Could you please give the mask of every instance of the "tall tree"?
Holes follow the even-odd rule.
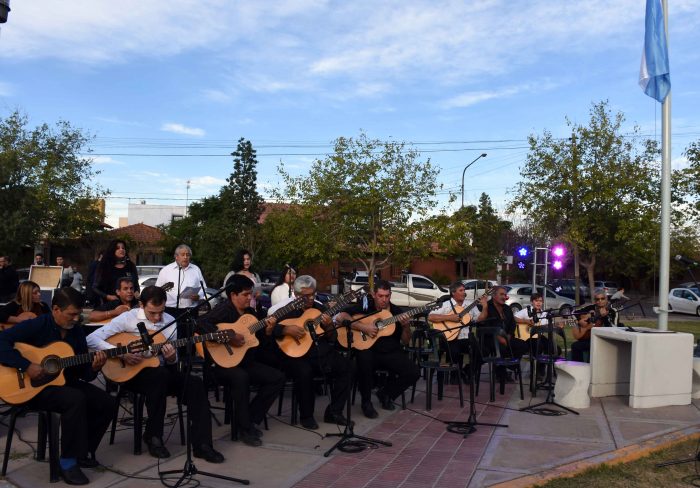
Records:
[[[607,101],[592,104],[588,125],[578,125],[567,119],[573,138],[556,139],[549,131],[529,137],[530,150],[525,164],[521,171],[522,180],[516,187],[516,194],[509,207],[511,211],[522,211],[531,222],[552,239],[561,239],[571,244],[574,252],[574,266],[577,278],[579,264],[585,267],[592,290],[596,268],[602,260],[609,272],[614,270],[629,275],[632,266],[646,265],[650,270],[652,261],[649,255],[658,240],[657,218],[659,178],[658,165],[655,161],[655,148],[640,137],[638,127],[630,134],[623,134],[621,130],[625,119],[622,113],[612,114]]]
[[[92,169],[92,159],[80,155],[90,151],[88,147],[91,136],[82,130],[75,128],[67,121],[58,121],[54,127],[44,124],[30,129],[27,116],[15,111],[4,119],[0,118],[0,253],[15,254],[21,246],[32,246],[42,238],[59,239],[80,236],[100,229],[103,217],[96,202],[107,193],[91,181],[98,172]]]
[[[238,251],[244,248],[255,254],[260,246],[260,229],[259,218],[263,211],[264,201],[257,189],[257,162],[256,153],[250,141],[242,138],[238,142],[237,148],[233,153],[233,171],[227,179],[227,185],[222,187],[217,195],[203,199],[190,205],[187,217],[173,223],[165,229],[166,233],[163,244],[169,251],[181,242],[189,243],[193,250],[194,258],[202,267],[209,281],[220,283],[230,269],[231,262]]]
[[[334,153],[313,163],[308,175],[293,178],[281,165],[280,172],[285,183],[284,191],[278,193],[279,200],[292,204],[295,212],[288,212],[289,218],[304,222],[310,255],[321,255],[324,262],[340,257],[361,262],[371,277],[379,270],[391,264],[407,264],[411,256],[418,252],[427,252],[427,249],[417,249],[414,234],[418,221],[436,208],[437,170],[429,160],[419,161],[417,152],[403,143],[372,140],[363,133],[356,138],[338,138],[335,143]]]

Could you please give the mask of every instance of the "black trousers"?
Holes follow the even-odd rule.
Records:
[[[163,434],[167,400],[168,395],[176,395],[188,408],[188,414],[191,424],[191,434],[193,446],[198,446],[203,444],[212,445],[212,432],[210,410],[206,391],[201,378],[179,372],[172,366],[161,366],[155,368],[147,367],[130,380],[124,383],[124,386],[133,391],[145,395],[145,403],[148,415],[144,435],[147,440],[153,437],[162,438]],[[185,383],[187,383],[184,398],[180,398]]]
[[[31,407],[59,413],[61,418],[61,456],[65,458],[83,458],[89,453],[95,452],[106,430],[111,422],[116,405],[114,397],[94,385],[81,381],[64,386],[50,386],[44,389],[27,404]]]
[[[294,380],[299,402],[299,415],[301,419],[314,417],[315,399],[314,377],[324,375],[330,380],[331,402],[328,410],[333,413],[342,413],[350,392],[354,372],[352,363],[345,355],[336,350],[334,346],[321,339],[318,346],[313,346],[307,354],[298,358],[289,357],[277,348],[276,350],[266,349],[256,351],[258,360],[283,371]]]
[[[590,352],[591,343],[591,339],[581,339],[572,343],[571,348],[571,358],[573,361],[584,362],[584,352]]]
[[[285,375],[279,370],[255,360],[244,360],[243,364],[232,368],[223,368],[217,365],[213,370],[218,383],[230,387],[234,408],[235,422],[240,430],[248,430],[255,424],[262,422],[266,413],[277,397],[285,382]],[[250,401],[250,385],[256,386],[258,390],[254,399]]]
[[[375,371],[381,368],[394,374],[388,378],[384,391],[387,396],[392,400],[396,398],[404,391],[418,380],[420,376],[420,368],[411,360],[406,352],[401,350],[390,352],[375,351],[373,348],[356,351],[358,375],[358,387],[363,403],[371,403],[371,392]]]

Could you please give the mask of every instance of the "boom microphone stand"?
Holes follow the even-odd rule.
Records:
[[[197,475],[207,476],[213,478],[221,479],[246,485],[250,484],[250,480],[236,478],[198,470],[192,459],[192,443],[190,413],[190,408],[187,409],[186,436],[186,458],[183,469],[163,471],[158,473],[162,484],[166,486],[172,486],[165,483],[164,478],[169,475],[180,474],[181,476],[173,486],[173,488],[179,487],[185,480]],[[171,325],[182,319],[186,324],[186,337],[191,338],[194,334],[194,319],[192,315],[193,311],[199,309],[199,306],[193,307],[187,309],[172,321],[162,327],[149,335],[151,339],[157,334]],[[185,365],[184,372],[185,378],[180,398],[184,400],[187,391],[187,387],[192,375],[192,360],[194,356],[194,344],[190,339],[185,347],[185,356],[184,361]],[[223,288],[211,296],[205,301],[208,302],[224,292],[227,288]]]
[[[346,418],[348,420],[342,433],[328,433],[325,437],[341,437],[329,450],[324,453],[324,457],[328,457],[336,448],[341,451],[351,453],[360,452],[369,446],[376,448],[379,444],[390,447],[392,443],[385,441],[358,435],[354,433],[354,425],[351,420],[351,395],[349,392],[346,402]],[[347,336],[347,360],[351,362],[353,349],[352,345],[353,337],[351,326],[353,322],[364,318],[377,312],[363,316],[353,320],[344,320],[341,326],[345,327]],[[349,384],[352,384],[352,368],[348,368]]]
[[[474,327],[477,327],[493,320],[494,319],[487,319],[480,322],[473,322],[457,327],[450,328],[450,330],[469,328],[469,364],[470,374],[469,415],[467,421],[459,421],[445,422],[447,425],[447,431],[463,435],[465,438],[476,431],[476,425],[508,428],[508,424],[490,423],[481,422],[477,421],[475,395],[475,379],[476,371],[475,367],[477,350]]]

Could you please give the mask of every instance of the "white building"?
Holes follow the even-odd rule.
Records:
[[[128,225],[143,223],[154,227],[163,224],[169,224],[173,221],[185,217],[186,206],[168,205],[156,205],[146,204],[145,200],[138,203],[129,203],[128,208]]]

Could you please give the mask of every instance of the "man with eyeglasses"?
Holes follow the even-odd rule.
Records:
[[[324,422],[345,425],[349,422],[343,414],[344,407],[350,391],[349,371],[350,363],[335,348],[334,342],[324,335],[318,339],[306,354],[298,358],[289,357],[276,347],[274,354],[262,347],[258,352],[258,359],[274,367],[288,372],[293,379],[298,392],[300,422],[303,427],[314,430],[319,428],[314,416],[315,393],[314,384],[314,376],[321,373],[331,376],[331,401],[325,411]],[[326,306],[316,300],[316,280],[307,274],[296,278],[294,285],[294,295],[272,306],[268,311],[268,317],[297,297],[304,297],[304,306],[302,310],[293,311],[267,332],[276,339],[288,336],[299,339],[309,332],[302,327],[284,322],[288,319],[300,317],[307,309],[315,308],[322,312],[322,328],[333,333],[333,319],[326,312]]]
[[[572,334],[576,340],[571,347],[571,357],[573,361],[584,362],[584,352],[590,353],[591,341],[591,329],[594,327],[615,327],[616,312],[610,306],[606,295],[603,291],[594,294],[594,304],[587,306],[580,310],[585,315],[581,315],[578,321],[578,327],[573,329]]]

